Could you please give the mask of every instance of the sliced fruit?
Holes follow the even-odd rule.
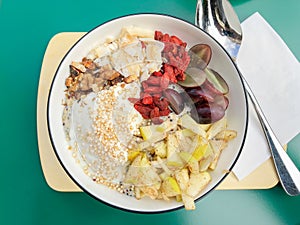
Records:
[[[167,132],[177,127],[177,119],[172,117],[172,120],[167,120],[162,123],[163,124],[157,125],[141,126],[140,129],[140,133],[144,141],[146,141],[150,143],[150,145],[153,143],[163,140],[167,135]]]
[[[194,87],[196,88],[187,88],[185,89],[186,93],[190,96],[194,103],[198,103],[198,102],[202,103],[213,102],[215,94],[213,93],[211,93],[203,88],[199,87]]]
[[[140,127],[140,133],[143,139],[144,140],[146,141],[152,138],[153,138],[153,137],[156,132],[156,127],[152,126],[144,126]]]
[[[167,88],[163,93],[164,96],[168,101],[171,107],[177,115],[178,114],[179,114],[183,111],[184,107],[184,102],[182,96],[176,90],[169,88]]]
[[[223,94],[227,94],[229,92],[229,88],[227,83],[226,82],[220,74],[214,70],[210,68],[206,68],[205,71],[207,78],[214,86],[217,89]]]
[[[166,163],[165,165],[166,160],[162,160],[158,155],[157,157],[157,161],[162,169],[163,169],[164,173],[168,176],[170,176],[172,172],[171,171],[167,166]]]
[[[194,151],[192,154],[193,157],[198,161],[200,160],[205,156],[207,148],[208,148],[208,144],[200,144]]]
[[[183,162],[178,154],[179,150],[179,146],[178,141],[175,134],[169,134],[167,138],[167,144],[166,142],[167,148],[167,166],[172,167],[176,167],[180,168],[184,166],[184,162]]]
[[[174,153],[179,151],[178,148],[179,146],[178,141],[175,134],[169,134],[167,137],[167,143],[166,141],[167,147],[167,158],[170,158]]]
[[[184,168],[183,169],[175,171],[175,175],[174,173],[177,182],[182,192],[183,192],[187,189],[188,185],[189,179],[188,169]]]
[[[154,169],[150,164],[149,160],[147,159],[146,154],[139,154],[134,160],[130,166],[129,167],[125,177],[124,182],[127,183],[135,185],[139,187],[146,186],[151,186],[159,184],[161,180],[159,176]]]
[[[218,139],[222,139],[228,142],[229,141],[233,139],[237,136],[237,132],[234,130],[223,130],[219,132],[215,137],[215,139],[220,140]]]
[[[175,132],[175,135],[178,141],[178,146],[179,144],[180,151],[186,151],[188,152],[193,150],[193,145],[192,147],[193,142],[191,138],[189,136],[185,136],[182,130],[179,130]]]
[[[223,118],[225,114],[225,110],[221,105],[217,104],[214,102],[210,103],[196,103],[196,109],[198,118],[198,122],[201,124],[211,124]]]
[[[213,170],[216,168],[218,160],[220,156],[222,151],[217,152],[215,153],[213,158],[209,166],[210,169]]]
[[[211,147],[214,153],[215,154],[217,154],[221,151],[227,147],[228,143],[228,142],[222,139],[216,140],[218,139],[213,139],[209,140],[210,147]]]
[[[172,197],[181,194],[181,191],[179,186],[175,178],[168,176],[170,177],[166,177],[163,181],[161,187],[162,192],[168,197]]]
[[[200,69],[205,69],[209,63],[211,59],[212,53],[211,47],[209,45],[205,44],[198,44],[189,49],[190,61],[189,65],[192,66],[196,67]]]
[[[206,149],[205,153],[201,160],[199,162],[199,171],[204,172],[202,171],[206,171],[209,167],[214,158],[214,152],[210,145],[208,145]]]
[[[183,151],[179,153],[179,155],[183,160],[184,162],[189,163],[191,161],[196,161],[196,160],[191,153],[184,151]]]
[[[195,209],[195,205],[194,198],[185,193],[182,193],[181,195],[182,201],[186,210],[193,210]]]
[[[174,153],[172,157],[173,158],[168,159],[168,162],[167,160],[166,165],[172,169],[173,167],[173,169],[176,168],[174,169],[182,168],[184,165],[183,161],[180,158],[177,153]]]
[[[185,72],[186,77],[184,81],[178,81],[178,84],[182,86],[183,87],[197,87],[202,85],[205,81],[207,77],[206,78],[206,73],[202,70],[198,68],[194,67],[189,67]]]
[[[155,154],[160,157],[163,158],[165,158],[167,155],[167,146],[165,142],[163,141],[159,141],[161,142],[155,143],[154,148]]]
[[[150,197],[152,199],[156,199],[158,198],[160,185],[156,184],[158,185],[149,185],[141,186],[140,189],[142,193],[146,196]]]
[[[140,151],[138,150],[130,150],[129,149],[127,158],[129,161],[133,161],[140,153]]]
[[[220,120],[212,124],[208,131],[207,130],[207,135],[208,139],[212,139],[214,137],[220,132],[226,129],[227,125],[227,120],[225,117]]]
[[[188,152],[180,152],[179,154],[182,159],[187,165],[188,168],[191,173],[198,173],[199,171],[199,164],[197,160],[193,157],[193,155]]]
[[[197,196],[200,192],[201,191],[205,188],[208,183],[210,182],[211,178],[210,174],[207,172],[200,172],[202,173],[195,174],[191,174],[190,177],[188,184],[188,186],[186,192],[188,195],[193,197]]]
[[[195,133],[193,132],[189,129],[185,129],[181,130],[181,131],[184,137],[191,137],[195,136]]]
[[[190,130],[196,134],[197,134],[205,138],[206,136],[206,132],[191,116],[187,114],[184,114],[183,116],[179,118],[178,122],[181,126]]]

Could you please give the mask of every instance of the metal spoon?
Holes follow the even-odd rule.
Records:
[[[212,36],[225,48],[235,62],[242,40],[242,32],[239,20],[231,5],[228,0],[198,0],[197,4],[195,21],[196,25],[203,29]],[[242,75],[242,80],[246,90],[253,104],[259,119],[268,143],[280,181],[286,193],[292,196],[300,195],[300,173],[299,171],[287,154],[276,137],[260,107],[258,102],[249,85]]]

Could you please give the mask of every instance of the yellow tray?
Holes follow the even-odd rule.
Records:
[[[86,33],[80,32],[65,32],[56,34],[50,41],[46,50],[44,57],[41,71],[38,91],[37,108],[37,127],[39,151],[42,168],[47,184],[53,189],[57,191],[68,192],[72,192],[81,191],[79,187],[69,178],[57,159],[51,144],[48,132],[47,121],[47,102],[50,86],[57,67],[65,54],[76,41]],[[241,181],[237,180],[233,173],[230,173],[223,182],[216,188],[220,190],[239,189],[266,189],[271,188],[278,183],[278,179],[272,160],[269,159],[247,177]]]

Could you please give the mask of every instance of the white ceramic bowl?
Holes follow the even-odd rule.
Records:
[[[62,124],[62,117],[63,107],[61,103],[65,96],[65,87],[64,82],[69,74],[69,66],[73,60],[80,61],[92,49],[98,44],[104,42],[107,36],[117,36],[123,26],[132,25],[153,30],[159,30],[165,33],[176,35],[188,43],[188,48],[200,42],[206,43],[210,45],[213,51],[210,67],[214,68],[221,73],[223,77],[228,83],[230,91],[229,96],[230,102],[227,113],[229,128],[236,130],[238,134],[236,138],[230,142],[229,147],[222,152],[217,168],[211,173],[212,180],[202,193],[197,198],[197,200],[204,196],[216,188],[227,175],[224,170],[231,171],[237,160],[242,150],[246,134],[248,119],[247,103],[245,91],[241,81],[240,74],[234,63],[224,49],[209,35],[195,26],[185,21],[171,16],[154,14],[136,14],[122,17],[112,20],[100,25],[89,32],[85,35],[70,49],[61,62],[53,80],[48,101],[48,124],[51,141],[56,154],[61,164],[67,173],[80,188],[95,198],[105,203],[115,207],[130,211],[148,213],[162,212],[177,209],[183,206],[182,202],[153,200],[146,198],[139,200],[119,193],[102,185],[96,183],[85,174],[72,157],[71,152],[67,150],[68,144],[66,140]]]

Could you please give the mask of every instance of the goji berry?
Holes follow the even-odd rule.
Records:
[[[154,93],[156,94],[152,94],[152,98],[157,97],[157,98],[161,98],[162,94],[163,93]]]
[[[170,65],[165,63],[163,66],[163,69],[164,73],[172,74],[173,72],[173,67]]]
[[[139,106],[143,106],[143,105],[140,99],[136,102],[135,101],[134,107]]]
[[[162,91],[161,87],[157,86],[148,86],[148,87],[144,89],[145,94],[146,93],[153,94],[161,93]]]
[[[170,43],[166,42],[164,44],[163,54],[164,53],[172,52],[173,50],[174,45]]]
[[[179,53],[178,48],[175,44],[171,43],[173,44],[170,43],[171,47],[172,45],[172,50],[170,52],[174,55],[178,55],[180,52]]]
[[[150,114],[153,109],[150,108],[150,107],[138,105],[134,105],[134,108],[141,114],[144,119],[150,119]]]
[[[128,98],[129,101],[134,104],[140,100],[141,99],[135,98]]]
[[[169,103],[167,99],[165,98],[160,99],[162,98],[153,98],[153,102],[155,106],[157,106],[160,110],[164,110],[168,108]]]
[[[164,73],[160,80],[160,86],[163,90],[166,89],[169,85],[170,80],[168,74],[166,73]]]
[[[159,95],[152,95],[153,101],[153,102],[155,105],[157,101],[160,101],[161,96]]]
[[[156,40],[161,40],[161,39],[163,35],[161,31],[155,31],[154,38]]]
[[[163,41],[168,42],[174,43],[181,46],[186,47],[187,43],[182,41],[181,39],[176,36],[172,35],[174,36],[169,36],[168,34],[164,34],[160,31],[155,31],[155,35],[154,36],[155,40]]]
[[[158,116],[160,116],[159,109],[160,108],[156,107],[155,108],[151,110],[150,114],[150,118],[160,117]]]
[[[170,38],[171,42],[181,46],[186,47],[187,43],[182,41],[181,39],[176,36],[171,36]]]
[[[150,112],[144,111],[144,108],[140,106],[135,106],[135,109],[141,114],[144,119],[149,119],[150,117]]]
[[[161,41],[165,42],[169,42],[170,41],[170,37],[169,34],[163,34]]]
[[[152,104],[153,102],[152,96],[146,93],[143,98],[142,101],[143,104],[148,105]]]
[[[180,81],[184,81],[186,77],[187,76],[183,73],[185,72],[183,72],[179,73],[176,77],[176,79]]]
[[[146,81],[142,81],[141,84],[143,88],[144,89],[148,88],[149,85],[148,85]]]
[[[165,108],[167,109],[162,110],[158,113],[160,113],[160,116],[168,116],[170,113],[171,112],[169,108]]]
[[[158,76],[158,77],[163,75],[161,71],[156,71],[152,73],[152,75],[157,76]]]
[[[153,75],[149,76],[149,78],[145,81],[148,85],[148,86],[152,85],[150,86],[159,86],[160,84],[161,77],[159,76],[151,76]]]

